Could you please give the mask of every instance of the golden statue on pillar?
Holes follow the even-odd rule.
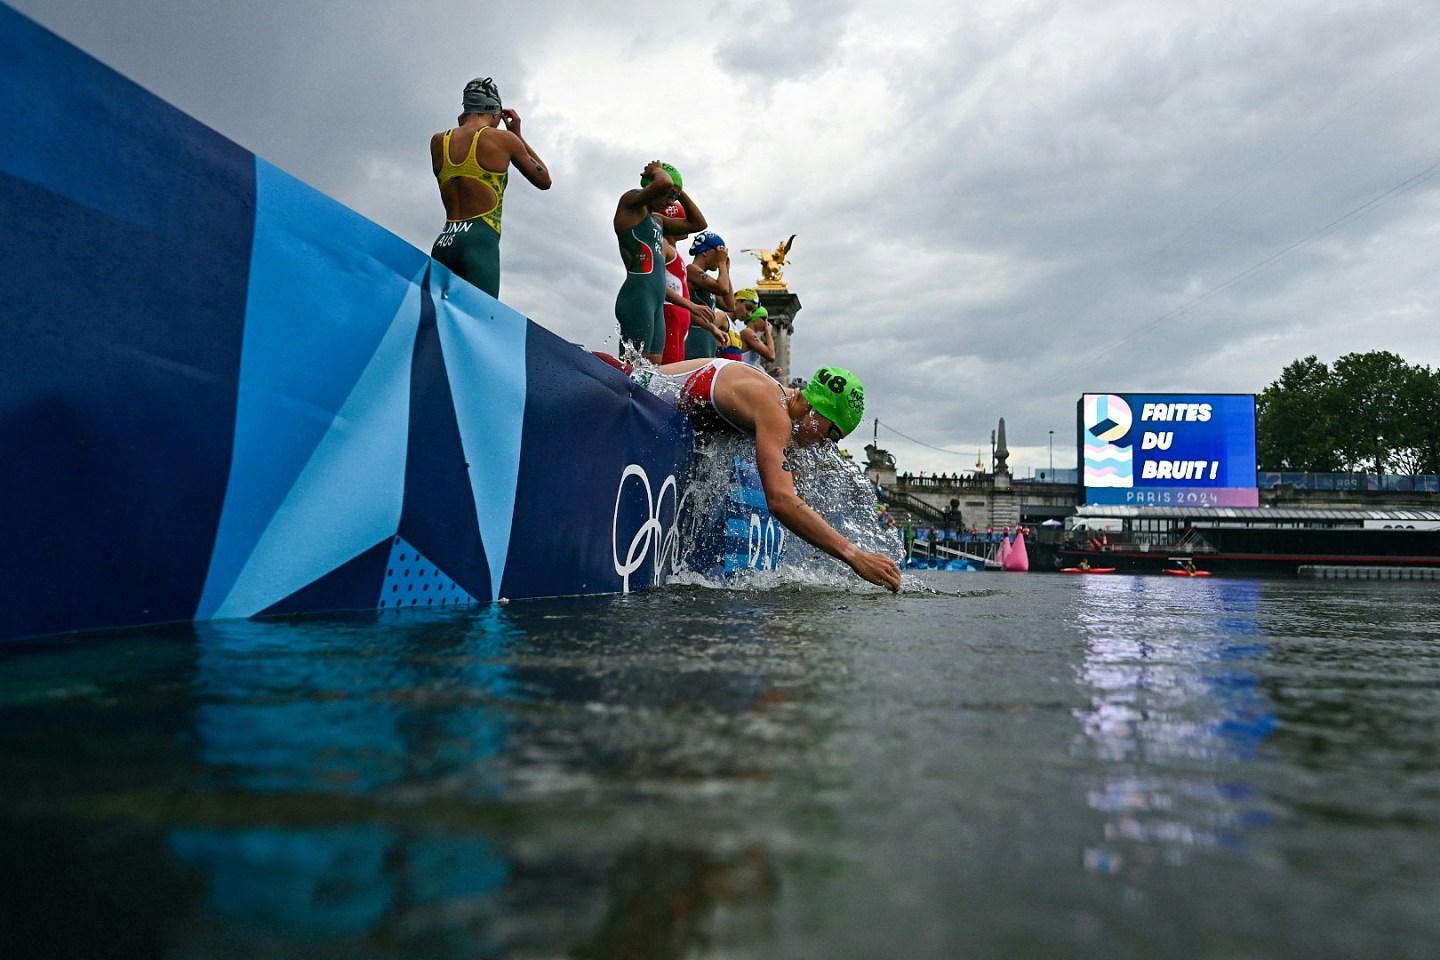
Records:
[[[761,288],[786,289],[781,268],[788,262],[787,256],[796,235],[792,234],[789,239],[785,240],[772,250],[753,248],[743,248],[741,252],[755,254],[760,261],[762,276],[756,285]]]

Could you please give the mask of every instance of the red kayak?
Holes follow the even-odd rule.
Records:
[[[1166,568],[1162,571],[1167,574],[1179,576],[1206,577],[1211,576],[1210,571],[1200,570],[1188,571],[1181,569],[1174,569]]]
[[[1088,568],[1074,567],[1068,568],[1061,568],[1059,572],[1065,573],[1082,574],[1107,574],[1115,572],[1116,568],[1112,567],[1092,567]]]

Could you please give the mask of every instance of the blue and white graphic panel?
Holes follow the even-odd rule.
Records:
[[[1085,503],[1188,506],[1257,506],[1255,395],[1111,394],[1085,394],[1077,404],[1081,478]]]

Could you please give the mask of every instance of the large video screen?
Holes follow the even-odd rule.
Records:
[[[1171,506],[1258,506],[1254,394],[1084,394],[1078,404],[1078,422],[1081,483],[1084,503]]]

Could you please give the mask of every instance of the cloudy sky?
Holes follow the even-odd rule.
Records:
[[[1003,416],[1018,476],[1049,464],[1074,467],[1075,402],[1082,392],[1260,392],[1295,358],[1391,349],[1411,363],[1440,364],[1440,5],[1419,0],[1209,0],[1201,5],[1113,0],[735,0],[649,6],[600,0],[299,0],[9,0],[15,7],[215,129],[427,250],[444,219],[426,153],[430,134],[453,123],[462,86],[473,76],[493,76],[556,181],[546,194],[515,177],[506,198],[502,299],[564,337],[594,348],[614,347],[613,298],[623,276],[610,223],[616,201],[652,157],[674,162],[711,224],[729,243],[738,281],[758,278],[758,261],[738,251],[798,235],[784,276],[803,304],[793,345],[796,373],[833,361],[852,368],[868,385],[867,441],[878,416],[881,443],[910,472],[970,470]]]

